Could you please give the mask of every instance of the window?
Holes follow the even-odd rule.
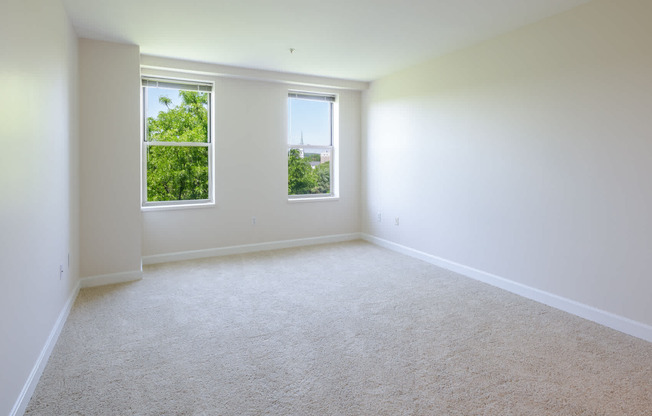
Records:
[[[211,120],[212,84],[196,82],[162,79],[142,78],[143,122],[143,141],[142,145],[143,171],[143,206],[164,206],[209,203],[213,203],[212,156],[213,152]]]
[[[334,145],[335,141],[334,132],[336,97],[332,95],[317,94],[300,92],[289,92],[288,97],[288,197],[293,198],[330,197],[335,196],[334,170],[336,166],[336,154]]]

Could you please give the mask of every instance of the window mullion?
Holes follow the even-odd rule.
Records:
[[[168,142],[154,141],[150,141],[148,142],[144,142],[149,146],[167,146],[188,147],[209,147],[211,143],[193,142]]]
[[[331,149],[334,147],[331,145],[302,145],[288,144],[289,149],[290,148],[297,149]]]

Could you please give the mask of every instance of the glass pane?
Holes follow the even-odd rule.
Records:
[[[288,195],[330,194],[331,190],[331,180],[330,169],[332,152],[330,148],[316,149],[301,149],[291,148],[288,152]]]
[[[331,135],[332,118],[331,109],[333,104],[329,102],[295,98],[288,98],[289,106],[289,118],[288,122],[289,130],[289,144],[294,145],[307,144],[305,145],[328,146],[332,145],[332,133]]]
[[[147,125],[147,134],[146,141],[204,142],[208,142],[208,107],[210,102],[209,93],[175,89],[146,87],[145,92],[147,96],[145,112]]]
[[[209,199],[208,160],[208,147],[172,146],[147,146],[147,202],[160,201],[197,200]]]

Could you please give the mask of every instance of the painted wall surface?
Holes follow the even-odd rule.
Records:
[[[77,40],[60,3],[47,0],[7,0],[0,4],[0,159],[0,303],[0,415],[10,414],[61,312],[76,288],[78,277],[78,212],[79,196],[77,186],[78,163]]]
[[[597,1],[456,53],[405,70],[374,82],[365,96],[362,183],[363,190],[363,230],[372,235],[649,325],[652,321],[652,283],[650,264],[652,250],[652,188],[648,185],[652,172],[652,55],[649,48],[652,43],[652,2],[639,0],[607,1]]]
[[[361,93],[357,91],[306,87],[274,82],[245,80],[221,77],[201,77],[149,70],[149,74],[170,75],[182,78],[211,80],[215,82],[215,173],[216,203],[214,207],[205,208],[143,212],[143,255],[154,255],[320,236],[359,232],[359,199],[360,121]],[[339,94],[340,115],[339,142],[340,196],[338,200],[317,202],[287,202],[287,94],[289,89],[295,89]],[[256,217],[256,224],[252,225],[252,217]]]
[[[140,95],[139,48],[135,46],[84,39],[79,40],[80,78],[80,140],[81,256],[80,272],[82,277],[98,276],[117,273],[139,272],[141,267],[141,237],[142,233],[140,209],[140,150],[139,146],[140,128]]]

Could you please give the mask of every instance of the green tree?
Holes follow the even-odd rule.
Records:
[[[168,146],[159,146],[153,145],[147,147],[147,201],[195,200],[202,199],[208,199],[208,147],[200,146],[196,147],[172,145]],[[185,142],[208,143],[208,94],[182,90],[178,92],[182,100],[178,106],[172,107],[172,100],[167,97],[160,97],[159,101],[167,107],[167,111],[160,111],[156,118],[148,117],[147,122],[147,142]]]
[[[313,172],[313,170],[308,160],[301,157],[299,149],[290,149],[288,156],[288,195],[295,195],[310,194],[313,188],[316,186],[317,182]]]
[[[296,149],[291,149],[288,153],[288,195],[295,195],[318,194],[330,194],[330,162],[325,162],[317,165],[313,168],[310,161],[319,161],[320,154],[305,154],[302,159],[300,150]]]
[[[330,194],[330,163],[331,162],[327,161],[316,166],[313,172],[316,179],[316,186],[313,188],[312,193],[319,194]]]

